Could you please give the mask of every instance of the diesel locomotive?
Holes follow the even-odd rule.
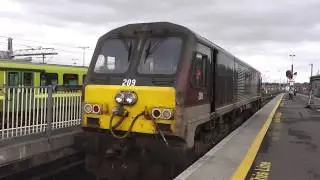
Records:
[[[134,152],[142,154],[147,152],[154,153],[163,160],[169,160],[183,156],[181,160],[203,154],[216,142],[219,137],[251,114],[258,110],[261,102],[261,77],[260,72],[217,45],[200,36],[184,26],[168,22],[152,22],[131,24],[114,29],[99,38],[89,67],[84,86],[83,95],[83,133],[76,138],[76,143],[86,154],[86,162],[88,170],[98,173],[99,168],[106,157],[113,156],[124,157]],[[166,157],[165,155],[172,153],[176,155]],[[113,161],[105,161],[109,163]]]

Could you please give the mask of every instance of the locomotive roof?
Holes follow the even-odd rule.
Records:
[[[117,28],[112,30],[101,37],[102,38],[106,36],[116,36],[121,32],[122,34],[131,33],[135,31],[148,31],[152,30],[154,32],[160,31],[179,32],[184,33],[188,35],[194,36],[197,40],[206,45],[210,47],[218,49],[218,50],[223,52],[230,56],[234,57],[237,61],[241,62],[242,64],[259,72],[258,70],[254,68],[250,65],[246,63],[216,44],[215,44],[209,40],[201,36],[190,29],[184,26],[177,24],[169,22],[149,22],[147,23],[138,23],[128,24]]]

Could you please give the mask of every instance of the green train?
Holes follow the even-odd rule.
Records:
[[[27,108],[25,107],[32,106],[28,108],[43,108],[45,103],[44,99],[47,95],[44,88],[38,88],[53,85],[59,88],[53,93],[53,97],[66,97],[74,95],[81,94],[81,91],[75,91],[71,94],[64,91],[75,88],[78,90],[83,85],[87,72],[87,67],[63,65],[35,63],[19,60],[12,60],[0,59],[0,116],[2,111],[17,112],[22,111]],[[33,98],[41,100],[37,104],[38,100],[33,102]],[[29,99],[25,96],[31,97]]]
[[[0,87],[9,86],[32,86],[37,87],[41,86],[56,85],[74,86],[83,84],[85,77],[87,73],[87,67],[74,66],[66,65],[44,64],[28,62],[24,61],[12,60],[4,60],[0,59]]]

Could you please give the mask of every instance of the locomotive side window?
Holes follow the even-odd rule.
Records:
[[[197,88],[206,87],[206,71],[207,59],[208,59],[206,55],[203,55],[199,53],[196,53],[193,60],[192,65],[192,84],[194,88]]]
[[[134,42],[132,39],[107,39],[102,46],[96,61],[94,72],[99,73],[123,73],[127,71],[129,66],[131,52],[133,48]]]

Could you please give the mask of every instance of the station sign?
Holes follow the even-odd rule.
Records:
[[[289,80],[289,85],[292,86],[294,85],[294,80]]]

